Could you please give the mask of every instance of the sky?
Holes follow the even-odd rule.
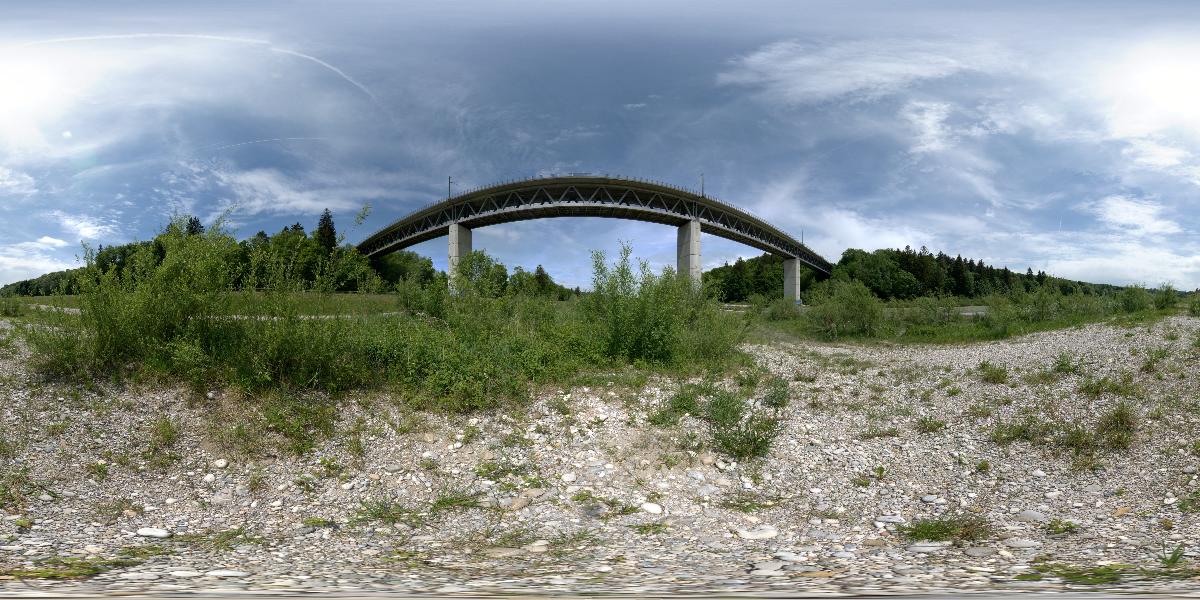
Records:
[[[703,172],[706,193],[769,220],[834,262],[846,248],[921,247],[1079,280],[1200,289],[1200,1],[1079,2],[645,1],[227,2],[3,0],[0,21],[0,284],[76,265],[83,247],[150,239],[175,215],[196,214],[208,225],[221,219],[240,238],[299,222],[310,230],[327,207],[352,244],[410,212],[445,197],[448,176],[456,193],[501,180],[575,172],[622,174],[696,188]],[[559,218],[477,228],[473,244],[511,267],[544,265],[560,282],[588,287],[591,250],[615,251],[623,240],[654,266],[674,265],[675,231],[666,226],[622,220]],[[710,235],[701,242],[705,269],[760,252]],[[445,269],[446,239],[411,247]],[[353,218],[367,204],[370,216],[356,227]]]

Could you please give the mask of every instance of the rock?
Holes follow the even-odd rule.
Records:
[[[754,564],[752,569],[760,571],[779,571],[785,564],[785,562],[780,560],[774,560],[772,561],[766,561]]]
[[[202,574],[198,571],[192,570],[176,570],[168,573],[171,577],[182,578],[191,578],[198,577]]]
[[[207,484],[215,482],[215,475],[211,473],[203,475],[202,481]]]
[[[40,495],[39,495],[38,499],[43,502],[50,502],[54,500],[53,496],[44,493]]]
[[[521,548],[523,550],[530,553],[544,553],[548,551],[549,544],[548,540],[538,540]]]
[[[1190,465],[1183,468],[1182,472],[1185,474],[1197,474],[1197,467],[1194,465]]]
[[[708,466],[712,465],[716,462],[716,457],[710,453],[702,453],[699,458],[701,464]]]
[[[907,547],[907,551],[915,553],[924,554],[935,552],[944,548],[945,544],[938,542],[918,542]]]
[[[1043,471],[1039,469],[1036,469],[1031,472],[1032,477],[1042,478],[1047,476],[1047,474]]]
[[[846,551],[833,552],[833,557],[837,558],[846,559],[853,559],[858,557],[855,553]]]
[[[926,495],[921,497],[921,501],[927,503],[933,503],[939,498],[935,495]]]
[[[641,503],[641,510],[651,514],[661,514],[663,510],[662,506],[656,503],[649,502]]]
[[[1044,493],[1044,497],[1048,499],[1053,499],[1057,498],[1061,496],[1063,492],[1060,490],[1055,490]]]
[[[751,571],[749,575],[756,576],[782,576],[786,574],[783,570],[760,570],[756,569]]]
[[[1040,547],[1041,543],[1036,541],[1024,538],[1010,538],[1004,542],[1006,546],[1016,549],[1028,549]]]
[[[779,532],[775,527],[768,525],[760,525],[751,529],[737,529],[736,533],[740,538],[750,540],[761,540],[770,539],[776,537]]]
[[[964,550],[964,553],[969,556],[977,558],[981,558],[991,556],[997,553],[996,549],[989,547],[969,547]]]
[[[704,481],[705,477],[704,473],[694,470],[687,471],[687,476],[692,479],[698,481]]]
[[[141,528],[136,531],[136,535],[143,537],[159,538],[161,539],[171,537],[171,532],[167,530],[159,528]]]
[[[515,512],[527,507],[531,501],[529,497],[523,496],[514,497],[507,508],[507,510]]]
[[[1047,516],[1037,511],[1029,510],[1025,510],[1018,513],[1012,517],[1013,520],[1021,522],[1043,522],[1047,520]]]
[[[781,551],[776,553],[772,556],[777,559],[788,562],[800,562],[804,560],[804,557],[793,552]]]
[[[126,572],[118,574],[118,578],[125,580],[142,581],[152,581],[161,578],[158,574],[143,572]]]
[[[212,466],[219,469],[223,469],[227,467],[229,463],[228,459],[221,458],[213,461]]]
[[[883,516],[876,517],[876,521],[883,523],[902,524],[906,522],[904,518],[900,516],[896,515],[887,515]]]
[[[206,576],[222,578],[240,578],[248,576],[248,572],[236,570],[224,569],[219,569],[206,572]]]
[[[577,481],[577,474],[571,472],[561,474],[561,480],[564,482],[571,483]]]
[[[483,551],[484,555],[490,558],[505,558],[523,555],[524,551],[518,548],[504,547],[494,547],[490,548],[487,548]]]

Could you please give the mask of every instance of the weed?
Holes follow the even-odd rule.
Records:
[[[901,526],[898,530],[908,538],[914,540],[968,542],[975,542],[983,540],[995,534],[992,527],[984,518],[976,516],[948,516],[939,518],[917,519],[911,525]]]
[[[107,463],[101,462],[87,464],[86,470],[90,476],[98,482],[102,482],[108,479],[109,473],[109,467]]]
[[[946,424],[945,422],[929,416],[924,416],[917,420],[915,427],[918,432],[927,434],[938,432],[945,428]]]
[[[1138,391],[1137,386],[1133,383],[1131,374],[1125,372],[1118,380],[1105,376],[1099,379],[1087,378],[1079,385],[1078,391],[1091,396],[1098,396],[1104,394],[1111,394],[1124,397],[1136,395]]]
[[[872,427],[866,431],[862,432],[859,436],[860,439],[866,440],[889,437],[899,437],[899,430],[893,427],[882,429]]]
[[[307,517],[302,520],[303,525],[307,527],[320,528],[331,528],[336,526],[336,522],[331,519],[315,517]]]
[[[1164,552],[1164,554],[1161,561],[1163,568],[1170,569],[1177,568],[1182,562],[1184,557],[1185,549],[1183,545],[1179,545],[1169,553]]]
[[[1055,518],[1049,521],[1045,526],[1046,531],[1052,535],[1072,534],[1079,531],[1079,525],[1074,522]]]
[[[1079,367],[1074,357],[1070,354],[1066,352],[1062,352],[1057,357],[1052,367],[1053,372],[1061,374],[1073,374],[1079,372]]]
[[[95,576],[113,569],[129,567],[139,565],[140,561],[128,558],[106,559],[64,558],[54,557],[40,561],[35,566],[10,568],[0,567],[0,575],[17,579],[48,579],[52,580],[71,579],[78,579]]]
[[[667,532],[668,526],[664,523],[656,522],[654,523],[639,524],[630,526],[634,531],[642,535],[652,535]]]
[[[980,461],[975,468],[976,472],[981,473],[987,473],[991,470],[991,466],[989,461],[985,459]]]
[[[1123,449],[1129,447],[1138,428],[1138,416],[1136,410],[1131,403],[1121,400],[1111,409],[1102,414],[1096,425],[1096,433],[1101,439],[1103,445],[1110,449]]]
[[[993,364],[985,360],[978,365],[978,370],[980,374],[981,380],[987,383],[998,384],[1003,384],[1007,382],[1009,373],[1006,367]]]
[[[763,397],[762,401],[765,406],[778,410],[786,408],[789,403],[789,387],[786,381],[777,377],[773,377],[768,381],[767,390]]]
[[[178,424],[168,417],[160,417],[151,424],[149,440],[147,448],[143,455],[154,467],[164,467],[180,459],[180,456],[172,451],[177,444],[180,434],[180,428]]]
[[[750,513],[775,506],[778,499],[769,499],[761,496],[740,492],[722,500],[719,505],[723,508],[734,510],[745,513]]]
[[[378,522],[389,524],[401,523],[413,527],[419,525],[422,521],[418,511],[411,509],[391,500],[366,500],[361,502],[359,509],[351,518],[351,523]]]

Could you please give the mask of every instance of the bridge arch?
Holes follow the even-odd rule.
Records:
[[[796,239],[758,218],[733,206],[694,192],[654,182],[594,175],[572,175],[517,181],[477,189],[423,208],[383,228],[359,244],[358,250],[368,256],[383,255],[445,234],[449,239],[449,266],[452,272],[460,257],[471,251],[471,230],[483,226],[526,220],[555,217],[609,217],[653,222],[677,227],[677,271],[699,282],[701,274],[700,253],[700,233],[704,232],[748,245],[784,257],[784,297],[795,298],[799,291],[799,271],[802,264],[827,277],[833,266]]]

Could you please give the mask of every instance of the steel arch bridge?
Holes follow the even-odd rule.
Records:
[[[798,291],[800,264],[826,276],[830,274],[832,265],[796,239],[764,221],[730,205],[691,191],[655,182],[594,175],[571,175],[510,182],[474,190],[421,209],[376,232],[358,245],[359,251],[368,256],[379,256],[443,235],[450,235],[450,268],[456,267],[458,257],[470,251],[471,229],[494,224],[553,217],[600,217],[630,219],[678,226],[678,271],[700,280],[700,231],[748,245],[785,258],[785,294],[793,298]]]

